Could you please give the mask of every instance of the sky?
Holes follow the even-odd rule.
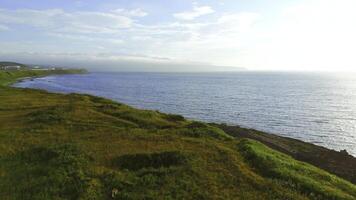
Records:
[[[352,71],[356,71],[356,0],[185,0],[27,0],[0,0],[0,59],[35,64],[53,64],[74,67],[84,67],[95,70],[140,71],[229,71],[244,68],[251,70]]]

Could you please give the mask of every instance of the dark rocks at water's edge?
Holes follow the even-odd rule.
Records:
[[[237,138],[248,138],[253,139],[259,141],[273,149],[280,151],[292,157],[297,160],[301,161],[306,162],[329,172],[345,179],[355,184],[356,184],[356,158],[351,155],[345,150],[337,151],[328,149],[324,147],[319,146],[309,143],[305,142],[295,139],[284,137],[259,131],[253,129],[249,129],[243,128],[239,126],[232,126],[224,124],[213,124],[222,129],[228,134]]]
[[[347,156],[351,156],[347,151],[345,148],[344,150],[340,150],[340,154],[341,153]]]

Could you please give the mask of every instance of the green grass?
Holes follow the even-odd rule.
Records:
[[[270,149],[261,143],[253,140],[244,139],[239,143],[238,148],[247,162],[259,172],[265,176],[291,187],[297,188],[297,189],[318,199],[351,199],[356,197],[355,185],[345,181],[343,181],[335,176],[328,173],[308,164],[294,160],[291,157],[276,151]],[[336,184],[339,187],[335,187]]]
[[[85,73],[85,70],[67,69],[69,70],[52,70],[44,71],[46,70],[41,71],[21,70],[10,70],[8,71],[4,70],[0,70],[0,86],[5,86],[15,82],[16,81],[21,78],[30,77],[36,77],[49,75],[58,74],[68,74],[81,73]]]
[[[272,150],[257,142],[250,140],[236,140],[220,129],[204,123],[185,119],[181,116],[145,110],[139,110],[126,105],[105,99],[88,95],[70,94],[66,95],[49,93],[44,91],[28,89],[19,89],[2,86],[0,90],[0,193],[1,199],[282,199],[355,199],[356,191],[355,185],[308,164],[296,161],[290,157]],[[15,79],[32,75],[22,72],[2,82],[13,82]]]

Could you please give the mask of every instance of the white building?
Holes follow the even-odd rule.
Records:
[[[4,66],[3,69],[6,70],[20,70],[21,68],[21,66],[17,66],[19,65],[15,66]]]

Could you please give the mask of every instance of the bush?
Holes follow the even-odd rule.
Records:
[[[88,171],[89,167],[90,157],[83,153],[76,145],[70,144],[63,144],[61,145],[57,145],[45,147],[35,147],[19,153],[17,162],[21,163],[18,168],[13,169],[9,178],[19,180],[20,185],[18,185],[16,191],[13,195],[18,197],[18,199],[78,199],[87,189],[90,184],[90,179]]]
[[[179,130],[180,134],[191,137],[212,137],[218,139],[231,139],[232,137],[228,135],[222,130],[216,127],[208,125],[204,123],[200,122],[193,122],[187,125],[183,128]]]
[[[169,121],[176,122],[180,122],[185,120],[185,118],[183,116],[174,114],[165,114],[165,119],[167,119]]]
[[[59,107],[50,107],[44,109],[29,113],[27,116],[31,124],[32,123],[53,124],[63,122],[65,118],[63,115],[65,112],[66,111],[65,108]]]
[[[170,151],[166,152],[159,153],[145,154],[133,154],[125,155],[121,156],[114,161],[115,165],[119,167],[119,168],[131,170],[139,170],[143,168],[157,168],[166,167],[177,166],[185,164],[187,161],[186,157],[182,154],[178,152],[174,151]]]

